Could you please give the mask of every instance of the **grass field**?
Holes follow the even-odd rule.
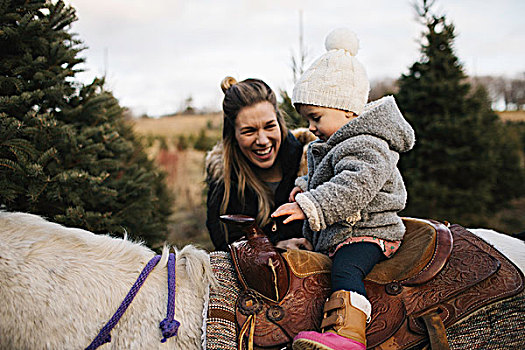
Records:
[[[180,137],[195,137],[205,131],[208,136],[212,136],[218,139],[221,131],[222,117],[219,113],[208,115],[185,115],[166,117],[158,119],[143,118],[134,120],[133,125],[135,131],[149,140],[147,152],[149,157],[155,160],[160,167],[165,170],[167,183],[174,196],[173,211],[168,229],[167,240],[170,244],[180,247],[190,243],[208,250],[213,249],[205,224],[206,217],[205,204],[205,152],[196,150],[191,147],[180,148]]]
[[[212,113],[214,114],[196,115],[179,115],[160,118],[142,118],[133,120],[134,128],[139,134],[143,135],[173,136],[192,134],[196,135],[203,129],[207,129],[220,130],[222,123],[222,113]],[[516,122],[521,121],[525,121],[525,111],[504,111],[497,113],[503,121],[511,121]]]
[[[505,111],[503,112],[498,112],[498,114],[503,121],[510,122],[525,122],[525,111]]]
[[[197,115],[179,115],[160,118],[146,118],[134,119],[133,122],[135,129],[138,133],[147,136],[147,135],[164,136],[171,137],[180,135],[197,134],[204,129],[210,129],[219,130],[222,123],[222,114],[218,113],[213,114]]]
[[[222,113],[212,113],[214,114],[196,115],[182,115],[170,116],[157,119],[155,118],[146,118],[134,119],[133,122],[135,129],[139,134],[146,135],[172,136],[192,134],[196,135],[203,129],[209,129],[220,130],[222,123]],[[525,121],[525,111],[504,111],[497,113],[503,121],[511,121],[516,122],[521,121]]]

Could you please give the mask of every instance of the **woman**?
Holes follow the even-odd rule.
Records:
[[[223,108],[224,115],[223,126],[223,139],[207,154],[206,165],[208,190],[207,205],[207,225],[213,244],[217,250],[227,250],[229,244],[241,237],[242,233],[229,230],[219,221],[219,216],[225,214],[242,214],[255,217],[257,222],[273,243],[282,248],[311,248],[310,244],[302,236],[302,222],[286,225],[271,220],[270,215],[276,208],[288,201],[288,195],[294,186],[303,152],[303,146],[287,129],[282,116],[278,109],[275,94],[267,84],[257,79],[249,79],[239,82],[231,77],[226,77],[220,85],[224,93]]]

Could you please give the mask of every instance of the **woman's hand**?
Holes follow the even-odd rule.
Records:
[[[288,215],[286,219],[283,220],[283,224],[286,224],[292,221],[297,220],[302,220],[306,219],[306,217],[300,206],[295,202],[291,203],[287,203],[282,205],[278,208],[275,211],[271,216],[273,218]]]
[[[292,238],[290,239],[277,242],[276,247],[284,249],[298,249],[313,250],[313,247],[311,243],[305,238]]]
[[[295,202],[295,197],[298,193],[302,193],[303,191],[300,187],[296,186],[295,186],[290,193],[289,198],[289,202]]]

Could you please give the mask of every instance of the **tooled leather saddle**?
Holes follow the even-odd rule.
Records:
[[[365,279],[365,286],[373,311],[366,332],[368,349],[406,349],[428,342],[432,349],[449,349],[445,329],[482,307],[497,301],[517,294],[523,290],[524,278],[520,270],[497,250],[459,225],[445,225],[436,221],[403,218],[406,230],[403,244],[392,258],[378,263]],[[239,215],[224,215],[221,220],[244,231],[245,237],[230,246],[231,257],[243,290],[238,297],[235,316],[238,326],[238,348],[271,349],[283,349],[290,345],[295,335],[302,330],[319,330],[322,318],[324,302],[330,293],[330,259],[324,255],[308,251],[296,250],[281,251],[272,245],[265,234],[257,226],[253,218]]]

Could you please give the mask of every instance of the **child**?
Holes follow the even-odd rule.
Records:
[[[310,144],[308,150],[308,175],[298,178],[290,195],[290,203],[282,205],[273,213],[273,217],[288,216],[283,222],[288,223],[294,220],[306,219],[303,229],[304,236],[313,244],[316,251],[328,254],[333,259],[332,276],[332,294],[325,306],[325,316],[322,322],[323,333],[308,331],[299,333],[292,344],[294,349],[366,349],[365,327],[371,313],[371,305],[366,296],[363,279],[381,259],[391,256],[398,249],[406,229],[397,213],[404,208],[406,200],[406,190],[397,165],[399,153],[408,151],[413,147],[415,138],[413,130],[401,114],[393,97],[386,97],[365,106],[368,97],[369,83],[364,68],[354,57],[358,49],[358,41],[354,33],[346,29],[335,29],[326,39],[327,52],[311,65],[294,87],[292,100],[297,110],[309,123],[309,128],[319,139]]]

